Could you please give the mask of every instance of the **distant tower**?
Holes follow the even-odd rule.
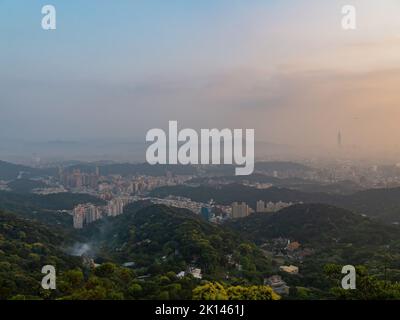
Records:
[[[64,168],[61,166],[58,167],[58,172],[59,180],[62,184],[63,183],[64,177]]]
[[[342,136],[340,131],[338,132],[337,141],[338,147],[341,147],[342,145]]]

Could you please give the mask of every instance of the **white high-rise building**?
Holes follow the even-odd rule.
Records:
[[[244,202],[240,203],[234,202],[232,205],[232,218],[240,218],[247,217],[250,213],[251,211],[248,205],[245,203]]]
[[[73,210],[73,222],[74,228],[79,229],[83,228],[84,225],[87,224],[91,223],[102,218],[102,213],[101,208],[98,207],[92,204],[88,203],[89,204],[80,204],[76,206]]]
[[[73,222],[74,228],[79,229],[83,228],[83,226],[85,222],[85,209],[84,205],[77,205],[73,210]]]
[[[261,213],[266,212],[265,203],[264,201],[260,200],[258,202],[257,200],[256,208],[256,212],[257,212]]]

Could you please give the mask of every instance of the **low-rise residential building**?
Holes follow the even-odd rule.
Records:
[[[299,268],[296,266],[291,265],[289,266],[281,266],[279,267],[280,271],[281,271],[291,274],[298,274],[299,272]]]

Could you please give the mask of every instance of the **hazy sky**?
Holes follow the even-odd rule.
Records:
[[[44,1],[0,0],[0,139],[51,140],[61,139],[74,140],[120,138],[144,141],[147,130],[157,127],[167,128],[168,120],[178,120],[180,127],[205,128],[256,128],[256,139],[282,144],[335,147],[337,132],[341,130],[344,144],[376,152],[400,146],[400,4],[397,0],[332,0],[328,1],[312,0],[150,0],[112,1],[92,0]],[[41,6],[52,3],[57,9],[57,31],[41,30]],[[357,31],[344,31],[341,27],[342,5],[353,4],[357,10]]]

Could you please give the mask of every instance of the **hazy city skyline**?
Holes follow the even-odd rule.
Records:
[[[152,128],[166,128],[169,120],[178,120],[182,126],[192,128],[255,128],[256,140],[300,149],[337,150],[337,133],[341,131],[343,148],[367,157],[398,152],[400,131],[397,121],[400,115],[397,84],[400,76],[400,23],[397,19],[400,5],[397,1],[351,1],[357,10],[357,30],[344,31],[341,27],[343,1],[324,2],[312,0],[298,1],[191,1],[119,1],[115,3],[108,1],[51,1],[57,10],[57,30],[45,31],[40,28],[42,1],[23,2],[3,0],[0,4],[0,36],[5,40],[0,55],[2,66],[0,76],[0,140],[33,142],[48,141],[127,141],[144,142],[146,132]]]

